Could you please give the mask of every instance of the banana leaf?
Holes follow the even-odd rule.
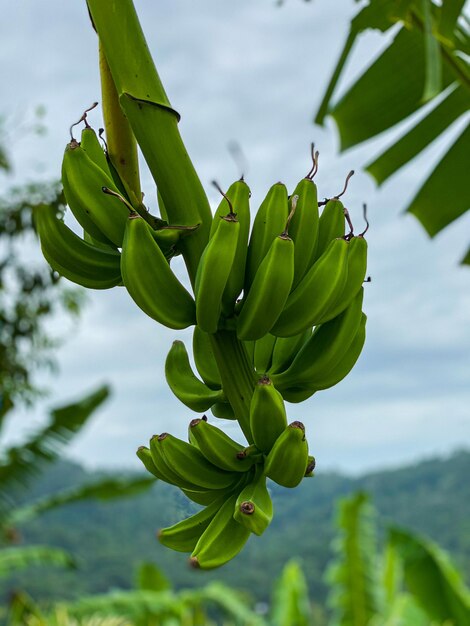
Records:
[[[171,583],[159,568],[158,568],[152,563],[144,562],[140,564],[137,573],[137,588],[141,590],[160,591],[171,590]]]
[[[447,556],[438,546],[427,540],[397,528],[391,528],[389,535],[389,542],[397,552],[402,562],[405,584],[407,589],[430,620],[435,620],[439,623],[447,621],[452,624],[458,625],[470,624],[470,592],[465,586],[457,571],[450,562]]]
[[[9,511],[11,504],[11,490],[20,487],[24,487],[32,477],[38,474],[46,463],[50,463],[57,459],[63,447],[82,427],[94,412],[110,394],[108,386],[103,386],[77,402],[53,410],[50,415],[50,421],[48,425],[37,432],[23,445],[11,447],[6,451],[5,458],[0,460],[0,524]]]
[[[470,187],[468,183],[468,161],[470,153],[470,124],[468,124],[448,151],[443,157],[412,201],[407,210],[418,218],[430,236],[434,236],[449,224],[464,214],[470,206]]]
[[[316,123],[323,124],[325,117],[330,114],[336,122],[340,136],[341,150],[345,150],[402,123],[415,113],[416,118],[411,128],[366,167],[379,185],[416,157],[427,147],[445,133],[451,125],[470,109],[470,67],[468,61],[470,46],[469,21],[464,19],[464,0],[444,0],[441,5],[432,0],[370,0],[353,19],[345,45],[319,107],[315,119]],[[418,219],[429,234],[434,235],[448,226],[451,222],[470,208],[466,183],[466,173],[462,163],[452,175],[452,188],[447,177],[454,154],[470,154],[470,138],[465,127],[454,145],[424,182],[421,189],[406,209]],[[336,102],[332,101],[345,66],[359,34],[369,29],[377,29],[384,33],[396,25],[400,26],[392,42]],[[438,102],[432,109],[418,115],[427,101]],[[462,263],[470,264],[469,254],[463,257]],[[456,190],[451,199],[446,196],[451,188]]]
[[[308,593],[308,588],[305,576],[299,564],[295,559],[286,564],[280,578],[276,584],[273,591],[270,615],[270,624],[273,626],[289,626],[293,624],[297,626],[309,626],[312,622],[312,613]]]
[[[52,565],[74,569],[76,565],[75,561],[69,553],[61,549],[45,546],[32,545],[19,547],[3,548],[0,551],[0,577],[6,577],[14,572],[34,566],[47,566]]]
[[[340,533],[334,545],[335,559],[327,571],[326,578],[331,587],[328,603],[333,612],[331,626],[367,626],[372,618],[378,614],[382,614],[382,608],[379,589],[374,517],[373,510],[364,493],[359,493],[340,501],[337,523]]]
[[[197,595],[199,600],[204,606],[213,604],[232,620],[236,625],[243,626],[267,626],[266,622],[261,616],[257,614],[249,607],[246,597],[241,593],[221,583],[213,582],[198,590]],[[195,592],[183,592],[182,597],[188,599]]]
[[[34,503],[16,508],[13,513],[6,517],[6,523],[12,526],[23,523],[51,509],[69,504],[78,502],[89,499],[95,499],[104,501],[136,495],[151,487],[155,482],[155,478],[151,477],[139,477],[135,478],[120,478],[114,479],[106,478],[90,484],[86,484],[73,489],[67,489],[43,498]]]
[[[428,615],[419,607],[413,597],[408,594],[401,594],[396,597],[388,615],[384,620],[377,621],[377,626],[430,626]]]

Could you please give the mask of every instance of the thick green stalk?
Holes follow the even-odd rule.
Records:
[[[244,344],[237,339],[236,333],[232,331],[221,330],[214,334],[210,335],[214,354],[220,374],[224,392],[232,407],[242,430],[249,444],[253,444],[249,421],[250,404],[256,382],[255,374],[251,365]]]
[[[178,128],[179,115],[171,106],[155,67],[133,5],[132,0],[88,0],[88,7],[110,68],[122,108],[129,122],[163,199],[170,223],[185,225],[201,225],[194,233],[182,240],[182,251],[190,278],[193,284],[200,256],[208,240],[212,215],[205,192],[183,144]]]
[[[108,155],[117,171],[132,202],[133,206],[140,204],[142,200],[139,171],[137,142],[127,119],[124,115],[119,103],[119,98],[102,45],[99,44],[99,62],[101,81],[102,103],[103,115],[106,132],[106,136]]]

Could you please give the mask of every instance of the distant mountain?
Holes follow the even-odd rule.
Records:
[[[192,506],[176,489],[159,482],[146,495],[111,503],[85,503],[72,505],[44,515],[21,529],[24,542],[55,545],[68,549],[79,559],[80,567],[75,573],[54,569],[34,570],[0,584],[0,601],[11,588],[24,588],[37,599],[47,600],[77,597],[85,593],[104,592],[112,588],[127,588],[133,585],[133,573],[140,560],[152,560],[160,566],[177,587],[199,586],[214,578],[250,592],[257,600],[267,599],[273,582],[288,559],[295,555],[302,559],[313,599],[323,604],[326,592],[323,576],[331,555],[330,545],[335,532],[334,524],[335,500],[356,490],[368,491],[376,507],[381,535],[388,524],[400,525],[429,536],[451,553],[457,566],[465,574],[470,575],[470,452],[461,451],[446,459],[434,458],[399,469],[373,473],[357,478],[349,478],[338,474],[326,473],[304,480],[300,487],[291,490],[272,485],[275,514],[273,523],[261,538],[252,537],[239,557],[222,569],[207,573],[192,570],[186,565],[187,555],[175,553],[161,546],[154,537],[157,528],[174,523],[190,512]],[[34,498],[52,492],[59,488],[77,485],[103,474],[84,471],[83,467],[67,462],[60,462],[51,469],[34,485]]]

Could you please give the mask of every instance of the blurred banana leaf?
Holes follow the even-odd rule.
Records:
[[[417,114],[413,126],[365,167],[380,185],[434,142],[467,113],[470,107],[470,70],[468,60],[470,45],[469,21],[464,17],[464,0],[444,0],[439,6],[434,0],[370,0],[353,19],[346,42],[316,115],[315,122],[322,125],[328,114],[336,121],[343,151],[378,135]],[[470,152],[470,134],[468,125],[463,129],[405,210],[416,216],[430,236],[434,236],[470,209],[470,191],[467,185],[468,159]],[[391,43],[340,98],[332,102],[338,82],[358,36],[365,30],[377,29],[384,33],[393,27],[397,30]],[[461,261],[470,265],[470,252]],[[422,110],[426,103],[432,103]]]
[[[139,476],[135,478],[105,478],[90,484],[86,484],[73,489],[64,490],[39,500],[29,505],[18,507],[6,519],[7,524],[13,526],[27,521],[36,516],[56,507],[78,502],[89,499],[95,499],[104,501],[136,495],[144,491],[150,487],[155,483],[155,478]]]
[[[47,546],[41,546],[34,545],[18,547],[4,548],[0,551],[0,577],[6,577],[14,572],[34,566],[46,566],[53,565],[72,569],[76,567],[75,562],[71,555],[64,550]]]
[[[57,459],[63,447],[81,428],[93,413],[104,401],[110,393],[108,386],[102,386],[97,390],[75,403],[51,411],[50,423],[36,433],[22,445],[9,448],[0,460],[0,519],[8,513],[11,505],[11,491],[27,484],[28,480],[40,472],[44,464],[52,462]]]
[[[171,590],[171,583],[161,570],[152,563],[144,562],[140,564],[137,573],[136,580],[137,584],[136,585],[139,590],[162,591]]]
[[[336,558],[328,569],[326,577],[331,587],[328,603],[333,612],[331,626],[367,626],[374,616],[383,614],[380,599],[380,594],[375,534],[375,527],[372,508],[369,504],[366,495],[360,492],[350,498],[340,501],[337,523],[339,534],[334,545]]]
[[[275,626],[290,626],[294,624],[297,626],[309,626],[312,622],[312,613],[308,593],[307,581],[299,563],[295,559],[286,564],[280,578],[275,585],[272,600],[270,625]]]
[[[385,620],[377,621],[377,626],[430,626],[429,617],[416,603],[412,596],[406,594],[402,594],[396,597],[390,612]]]
[[[430,619],[442,623],[448,623],[458,625],[470,624],[470,592],[465,586],[457,570],[453,567],[445,553],[432,543],[400,529],[395,528],[390,531],[389,542],[397,552],[403,567],[404,582],[407,589]]]
[[[265,620],[251,609],[244,594],[218,582],[212,582],[198,591],[199,599],[203,605],[213,604],[220,609],[233,621],[234,625],[241,626],[267,626]],[[182,593],[182,596],[188,600],[194,592],[188,591]]]

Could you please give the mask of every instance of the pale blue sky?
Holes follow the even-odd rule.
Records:
[[[321,393],[301,405],[289,405],[289,416],[305,423],[311,447],[321,467],[353,472],[402,463],[435,453],[445,453],[470,444],[470,336],[468,323],[470,307],[470,270],[456,265],[468,245],[469,219],[465,217],[432,242],[413,218],[401,214],[425,173],[430,171],[461,125],[452,128],[450,136],[430,147],[415,164],[397,175],[379,191],[359,167],[376,154],[387,136],[338,157],[338,135],[330,122],[325,130],[314,126],[311,121],[346,34],[348,19],[358,6],[350,0],[319,0],[311,3],[289,0],[279,9],[273,0],[162,0],[155,2],[136,1],[151,50],[172,104],[182,114],[181,131],[212,203],[219,201],[209,183],[214,177],[227,187],[239,174],[228,152],[227,143],[235,138],[242,146],[249,163],[246,179],[251,188],[254,211],[273,182],[281,179],[291,190],[309,168],[309,143],[314,140],[321,154],[317,180],[322,197],[339,191],[348,170],[357,169],[346,198],[354,218],[360,219],[362,201],[367,201],[371,220],[369,270],[374,282],[367,286],[364,309],[368,315],[368,339],[361,359],[351,375],[335,388]],[[52,395],[31,414],[17,414],[9,429],[12,437],[21,425],[39,424],[45,408],[73,398],[107,380],[115,389],[112,398],[68,450],[73,457],[94,466],[136,466],[135,449],[156,432],[167,430],[184,437],[188,421],[195,416],[170,394],[163,377],[164,360],[173,338],[190,339],[191,331],[176,333],[155,324],[134,305],[123,288],[105,292],[88,292],[88,304],[74,333],[59,352],[60,374],[43,380],[52,387]],[[0,110],[12,121],[30,117],[37,104],[46,106],[47,137],[15,138],[11,148],[17,180],[58,177],[69,126],[93,100],[100,99],[95,40],[83,2],[21,0],[10,4],[0,26],[0,78],[3,89]],[[354,55],[354,72],[382,45],[379,35],[364,36]],[[154,188],[148,174],[144,172],[144,188],[150,209],[155,209]],[[97,128],[102,122],[98,112],[89,117]],[[58,333],[66,330],[61,319],[53,323]],[[342,87],[351,80],[353,67],[349,66]],[[235,434],[233,423],[226,423],[227,432]]]

